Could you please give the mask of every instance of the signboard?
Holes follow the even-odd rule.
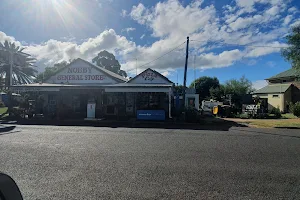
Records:
[[[116,83],[116,81],[111,78],[96,68],[95,68],[88,64],[80,60],[77,60],[69,65],[69,66],[53,76],[46,82],[51,83],[55,83],[59,84],[64,83],[85,84],[101,83],[110,84]]]
[[[165,111],[163,110],[137,110],[137,119],[140,120],[158,121],[164,121],[165,119]]]
[[[168,80],[163,78],[158,72],[153,71],[149,69],[147,70],[146,70],[140,74],[135,78],[131,81],[129,81],[130,83],[141,84],[149,83],[156,84],[171,84]]]
[[[88,103],[87,106],[87,118],[95,118],[96,103]]]

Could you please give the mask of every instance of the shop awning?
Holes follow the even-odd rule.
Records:
[[[135,93],[142,92],[170,92],[170,88],[172,88],[172,84],[136,84],[124,83],[120,83],[122,84],[109,85],[105,87],[105,92],[131,92]]]

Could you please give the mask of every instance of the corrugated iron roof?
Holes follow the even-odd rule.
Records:
[[[292,84],[272,84],[270,85],[269,85],[265,87],[253,92],[255,94],[261,94],[278,93],[283,93],[287,91],[291,85]]]
[[[106,85],[106,87],[171,87],[174,85],[172,84],[141,84],[125,83],[118,83],[120,84]]]
[[[276,79],[290,77],[300,77],[300,70],[298,69],[292,68],[290,69],[285,71],[278,74],[267,79],[267,80]]]

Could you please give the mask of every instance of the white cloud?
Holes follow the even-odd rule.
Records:
[[[253,81],[252,83],[252,87],[257,90],[262,88],[268,85],[268,83],[264,80],[256,80],[258,81]]]
[[[289,25],[293,18],[293,15],[287,15],[284,20],[283,24],[285,25]]]
[[[272,61],[268,61],[266,64],[271,68],[274,68],[276,65],[276,63]]]
[[[31,54],[37,58],[41,66],[53,65],[54,63],[66,60],[74,59],[79,57],[90,61],[98,52],[105,49],[116,54],[121,56],[129,53],[135,50],[136,47],[134,42],[129,41],[123,36],[117,35],[113,29],[109,29],[111,30],[106,30],[94,38],[90,38],[86,41],[80,44],[76,44],[75,42],[63,42],[55,40],[50,40],[42,44],[34,45],[27,46],[26,51]]]
[[[230,66],[237,62],[245,60],[251,61],[259,57],[280,51],[279,47],[285,46],[280,41],[289,30],[289,26],[282,26],[282,23],[294,24],[297,21],[293,21],[288,22],[290,18],[297,18],[292,12],[287,16],[282,16],[283,10],[288,8],[286,1],[276,0],[250,0],[248,1],[236,0],[237,4],[223,7],[224,13],[220,13],[213,5],[204,5],[202,0],[196,0],[187,5],[182,4],[179,0],[170,0],[161,2],[152,7],[146,7],[141,3],[132,7],[130,14],[123,10],[122,15],[130,16],[135,21],[148,29],[155,38],[155,42],[142,46],[137,44],[130,39],[117,33],[112,29],[106,30],[94,37],[89,38],[84,42],[50,40],[40,44],[27,45],[27,52],[35,55],[41,65],[50,65],[58,61],[73,59],[79,57],[90,61],[98,52],[105,49],[115,54],[121,64],[123,69],[130,70],[129,73],[135,73],[136,63],[140,72],[149,67],[164,73],[168,71],[183,67],[185,60],[185,44],[182,44],[185,40],[186,36],[190,35],[190,51],[196,55],[196,68],[201,69],[217,68]],[[168,52],[181,43],[180,47],[166,56],[148,64],[146,64]],[[255,12],[256,4],[262,4],[266,5],[264,10],[259,12]],[[4,33],[0,31],[0,38],[6,38],[15,41],[13,37],[8,36]],[[127,32],[135,30],[134,26],[122,30]],[[139,39],[143,39],[146,36],[143,34]],[[255,46],[272,46],[270,47],[253,47]],[[238,45],[252,45],[247,47]]]
[[[132,18],[141,24],[147,24],[153,31],[153,35],[156,37],[163,37],[167,36],[180,37],[186,37],[190,33],[200,30],[214,21],[215,17],[215,10],[214,6],[208,6],[202,9],[200,7],[203,1],[195,1],[185,7],[177,0],[170,0],[165,2],[159,2],[155,7],[148,9],[141,3],[137,6],[134,6],[130,14]]]
[[[147,21],[150,20],[150,16],[149,12],[142,3],[140,3],[136,6],[133,6],[132,10],[131,11],[130,15],[133,19],[137,21],[141,24],[143,24]]]
[[[279,14],[280,11],[280,7],[278,6],[274,6],[272,7],[266,11],[267,14],[275,16],[275,15]]]
[[[288,45],[277,42],[272,42],[274,43],[264,44],[260,45],[262,46],[256,47],[249,47],[247,51],[248,51],[245,57],[254,57],[254,58],[270,54],[271,53],[280,52],[281,48],[279,47],[285,47]]]
[[[95,1],[98,5],[101,9],[102,8],[102,4],[99,0],[95,0]]]
[[[6,35],[4,32],[0,31],[0,41],[1,43],[7,40],[7,41],[12,42],[13,42],[17,45],[19,46],[22,44],[18,41],[16,41],[14,37]]]
[[[127,11],[123,9],[122,10],[121,15],[122,17],[126,17],[127,15]]]
[[[162,75],[166,77],[170,75],[170,72],[169,71],[165,71],[160,73],[162,74]]]
[[[300,25],[300,20],[295,20],[291,25],[290,23],[290,27],[292,27]]]
[[[296,7],[292,7],[288,9],[289,14],[290,13],[294,13],[298,11],[298,9]]]
[[[140,39],[142,40],[145,36],[145,34],[141,35]]]
[[[121,32],[125,32],[129,33],[129,32],[137,30],[135,29],[137,28],[130,27],[128,28],[122,29]]]
[[[261,23],[263,19],[263,16],[261,15],[256,15],[252,17],[243,18],[239,17],[238,19],[228,25],[235,31],[241,29],[247,28],[248,27],[252,24],[257,23]]]

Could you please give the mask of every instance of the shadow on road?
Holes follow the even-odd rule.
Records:
[[[199,122],[201,123],[185,123],[173,121],[167,121],[163,122],[159,121],[138,121],[134,120],[134,121],[130,120],[124,121],[111,120],[95,121],[73,120],[59,120],[61,121],[55,120],[23,120],[16,122],[16,124],[23,125],[42,125],[65,126],[85,126],[100,127],[123,128],[151,128],[172,129],[195,130],[209,130],[224,131],[228,131],[232,127],[247,127],[246,125],[242,125],[235,122],[222,119],[214,118],[207,118],[209,119],[204,119]]]
[[[300,139],[300,134],[299,136],[295,135],[291,135],[276,133],[275,134],[273,129],[272,132],[267,131],[267,130],[271,130],[270,129],[266,129],[266,131],[267,132],[257,131],[245,129],[240,129],[237,131],[242,132],[257,133],[259,134],[270,135],[276,136],[287,137]],[[278,129],[277,131],[279,131]]]
[[[4,127],[0,127],[0,135],[2,135],[12,133],[10,131],[14,130],[16,127],[17,126],[10,126],[6,127],[2,126]]]
[[[300,129],[300,127],[274,127],[277,129],[293,129],[297,130]]]

